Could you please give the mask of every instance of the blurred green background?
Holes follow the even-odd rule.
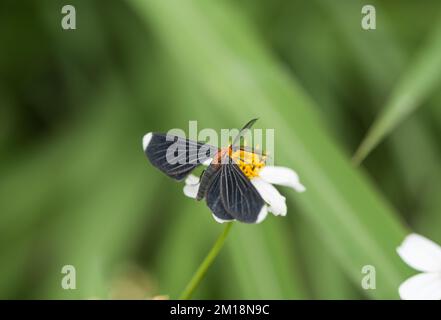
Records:
[[[224,226],[215,223],[206,205],[184,197],[182,187],[151,166],[142,152],[141,139],[146,132],[180,128],[187,130],[189,120],[197,120],[200,128],[237,128],[253,117],[260,117],[257,127],[275,129],[275,162],[296,169],[308,191],[300,195],[287,188],[279,188],[287,197],[289,214],[285,217],[270,216],[260,225],[234,225],[225,247],[193,297],[211,299],[397,299],[397,286],[413,272],[399,258],[394,250],[411,230],[441,242],[441,97],[440,93],[441,53],[441,3],[437,1],[362,1],[352,0],[272,1],[254,0],[192,1],[152,0],[112,1],[2,0],[0,10],[0,298],[75,299],[150,298],[157,295],[178,296]],[[367,31],[360,27],[362,5],[375,4],[378,29]],[[61,29],[61,7],[66,4],[75,5],[77,30]],[[61,289],[61,268],[65,265],[76,266],[76,290]],[[363,265],[376,267],[376,290],[361,289]],[[370,131],[364,150],[377,146],[359,166],[361,156],[352,161],[352,156]]]

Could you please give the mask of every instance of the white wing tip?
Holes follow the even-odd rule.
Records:
[[[268,209],[267,205],[263,205],[263,206],[261,210],[258,215],[257,219],[255,223],[258,224],[265,220],[266,216],[267,218],[268,213]]]
[[[215,221],[222,224],[222,223],[226,223],[234,221],[234,219],[232,220],[224,220],[219,218],[213,213],[212,212],[212,217],[213,217]]]
[[[144,152],[147,148],[151,140],[153,134],[151,133],[153,132],[148,132],[150,133],[145,134],[142,141],[143,148]]]

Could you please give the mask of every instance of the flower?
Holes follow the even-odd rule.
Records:
[[[273,185],[273,184],[291,187],[293,189],[298,192],[303,192],[307,189],[302,185],[296,172],[289,168],[277,166],[265,166],[265,157],[257,154],[241,150],[236,150],[230,157],[235,160],[241,170],[257,190],[266,204],[259,215],[258,219],[256,223],[262,222],[266,217],[268,212],[272,213],[276,216],[285,216],[287,213],[286,199]],[[185,185],[183,190],[185,195],[191,198],[196,198],[199,187],[199,178],[191,174],[185,179]],[[213,218],[220,223],[229,222],[232,220],[223,220],[213,214]],[[210,160],[203,163],[207,166],[210,162]]]
[[[398,254],[408,265],[417,270],[423,272],[408,279],[399,286],[399,293],[402,300],[441,300],[441,246],[426,238],[417,234],[411,234],[406,237],[401,245],[397,249]]]

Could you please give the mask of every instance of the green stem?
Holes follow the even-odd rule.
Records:
[[[205,276],[209,268],[219,253],[228,235],[233,224],[232,222],[227,223],[223,231],[219,236],[215,243],[206,257],[195,273],[183,292],[182,293],[179,298],[181,300],[186,300],[190,299],[193,293]]]

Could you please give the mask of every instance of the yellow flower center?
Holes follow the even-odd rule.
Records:
[[[265,165],[265,156],[250,152],[242,150],[237,150],[231,153],[231,157],[238,165],[241,170],[246,176],[249,179],[253,178],[258,176],[260,171]]]

